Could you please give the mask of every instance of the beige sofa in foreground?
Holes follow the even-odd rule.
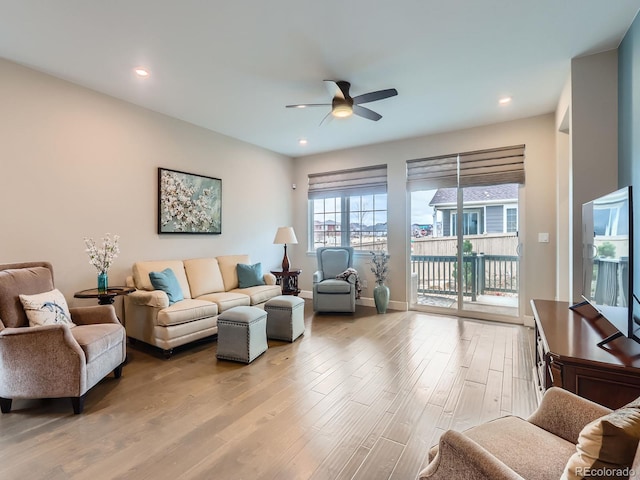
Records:
[[[470,480],[576,480],[586,478],[628,479],[640,479],[640,398],[614,411],[557,387],[551,387],[545,394],[537,410],[527,420],[514,416],[506,416],[471,428],[463,432],[448,430],[440,436],[439,444],[430,450],[428,456],[430,462],[418,476],[418,480],[449,480],[453,479]]]
[[[218,257],[181,260],[151,261],[136,262],[133,266],[133,275],[127,278],[127,285],[135,287],[136,291],[124,297],[125,323],[127,336],[158,347],[164,350],[165,357],[171,357],[173,348],[217,333],[217,316],[224,311],[237,306],[255,306],[262,307],[267,300],[281,294],[281,290],[272,274],[266,273],[263,277],[265,284],[246,288],[239,288],[238,278],[236,268],[238,264],[251,264],[249,255],[227,255]],[[168,296],[164,291],[154,290],[149,277],[149,272],[160,272],[167,268],[172,269],[180,285],[184,299],[170,305]]]

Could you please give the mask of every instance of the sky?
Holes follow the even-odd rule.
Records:
[[[429,206],[429,203],[438,189],[432,190],[411,192],[411,224],[429,224],[433,225],[433,207]]]

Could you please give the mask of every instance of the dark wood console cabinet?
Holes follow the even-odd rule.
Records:
[[[613,341],[603,347],[598,347],[597,343],[615,332],[615,328],[588,305],[582,308],[580,313],[569,309],[569,303],[544,300],[531,300],[535,321],[536,352],[534,377],[541,391],[555,385],[613,409],[618,408],[640,396],[640,344],[623,337]]]

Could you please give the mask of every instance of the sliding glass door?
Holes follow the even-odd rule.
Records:
[[[524,145],[496,149],[462,153],[407,161],[407,174],[410,208],[410,308],[440,311],[453,311],[482,318],[519,319],[520,287],[520,263],[519,253],[522,249],[518,239],[518,224],[522,213],[519,200],[520,186],[524,184]]]
[[[518,215],[519,209],[517,184],[459,188],[455,187],[411,191],[411,269],[411,307],[415,309],[439,310],[447,309],[465,312],[477,312],[492,316],[519,316],[519,296]]]

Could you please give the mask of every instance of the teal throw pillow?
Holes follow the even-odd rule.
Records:
[[[237,264],[237,271],[239,286],[239,288],[246,288],[261,285],[265,285],[263,278],[262,267],[261,263],[257,263],[253,265],[241,264]]]
[[[183,293],[174,272],[169,267],[161,272],[150,272],[149,277],[154,289],[166,292],[169,300],[169,306],[179,301],[184,299]]]

